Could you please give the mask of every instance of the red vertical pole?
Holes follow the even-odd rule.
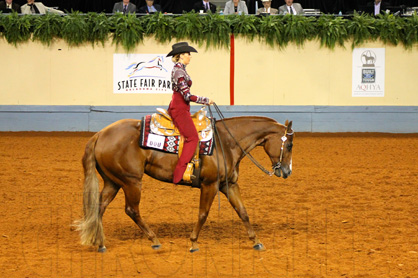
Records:
[[[234,105],[234,80],[235,62],[235,58],[234,60],[235,55],[234,36],[234,34],[231,34],[230,39],[230,105]]]

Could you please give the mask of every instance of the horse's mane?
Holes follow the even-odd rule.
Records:
[[[284,127],[286,126],[276,121],[275,119],[263,116],[238,116],[236,117],[231,117],[222,119],[227,122],[229,121],[242,120],[247,121],[264,122],[270,122],[274,124],[276,124],[282,127]],[[223,120],[216,120],[217,123]]]

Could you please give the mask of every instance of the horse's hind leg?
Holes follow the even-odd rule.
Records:
[[[100,221],[102,221],[102,218],[105,211],[107,207],[113,200],[117,194],[120,188],[111,181],[105,177],[103,177],[104,181],[104,186],[102,191],[100,195],[100,205],[99,209]],[[98,252],[102,252],[102,253],[106,251],[106,247],[104,245],[104,238],[103,240],[100,244],[99,242],[99,247]]]
[[[253,248],[259,251],[264,251],[265,249],[264,245],[260,241],[255,233],[253,228],[249,221],[249,217],[246,210],[241,197],[239,187],[237,183],[233,184],[229,184],[228,187],[224,186],[221,188],[221,192],[225,194],[229,199],[230,203],[237,213],[243,222],[247,230],[249,237],[254,243]]]
[[[140,217],[139,205],[141,197],[141,189],[142,185],[140,181],[136,181],[129,184],[128,183],[126,187],[122,187],[125,193],[125,211],[128,216],[136,223],[147,236],[152,243],[152,249],[156,250],[160,249],[161,245],[158,239],[155,234],[143,220],[141,216]]]
[[[210,208],[213,202],[213,200],[217,192],[217,189],[214,183],[211,185],[202,185],[200,197],[199,214],[198,220],[194,228],[190,237],[190,238],[192,245],[190,249],[190,252],[194,252],[199,250],[198,246],[197,241],[201,228],[205,222],[209,213]]]

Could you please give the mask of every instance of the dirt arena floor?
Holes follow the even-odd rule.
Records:
[[[124,212],[124,198],[122,190],[104,214],[104,225],[108,251],[104,254],[97,253],[95,248],[80,246],[77,232],[72,229],[71,223],[82,216],[82,172],[81,159],[85,145],[92,133],[41,133],[35,132],[13,133],[1,132],[0,137],[0,277],[268,277],[418,277],[418,135],[378,134],[297,134],[294,142],[293,173],[287,180],[267,176],[245,158],[241,164],[240,183],[243,196],[252,224],[268,251],[258,252],[253,250],[243,225],[224,196],[215,199],[208,219],[199,237],[200,251],[192,254],[188,252],[190,245],[188,238],[197,219],[199,190],[159,182],[145,177],[141,205],[142,215],[157,235],[163,245],[161,251],[153,251],[144,235]],[[271,164],[261,148],[257,148],[252,153],[266,168]]]

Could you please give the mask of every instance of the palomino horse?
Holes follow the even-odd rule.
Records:
[[[158,249],[162,246],[155,234],[144,221],[140,214],[139,205],[141,197],[142,177],[146,174],[158,180],[170,183],[172,179],[172,174],[179,156],[175,154],[170,154],[155,150],[140,148],[139,143],[141,120],[125,119],[112,124],[94,135],[87,144],[83,158],[84,177],[84,217],[76,225],[80,231],[82,244],[99,246],[99,252],[105,252],[102,218],[106,208],[121,188],[125,194],[125,212],[142,230],[152,243],[152,249]],[[292,122],[283,125],[270,118],[262,117],[235,117],[216,122],[216,127],[221,142],[216,141],[214,152],[212,156],[202,156],[200,200],[198,220],[190,236],[191,244],[190,252],[199,250],[197,241],[200,230],[206,220],[214,198],[219,190],[228,197],[231,204],[246,227],[249,237],[253,242],[253,248],[257,250],[266,250],[255,233],[242,200],[238,183],[239,165],[246,153],[258,146],[263,146],[265,151],[271,160],[274,174],[279,177],[287,178],[292,172],[292,151],[293,139]],[[96,168],[104,181],[104,187],[99,196],[99,183],[96,174]],[[224,155],[220,150],[223,145]]]

